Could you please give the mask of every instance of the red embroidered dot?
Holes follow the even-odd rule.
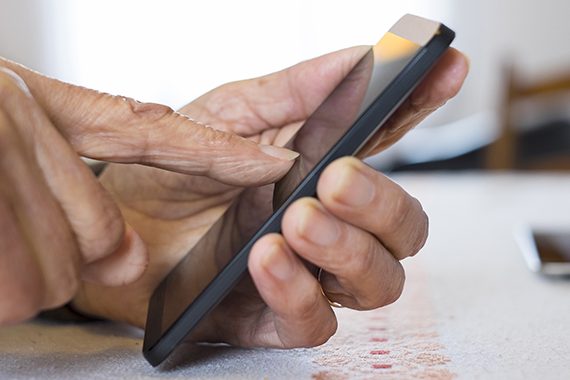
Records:
[[[390,351],[386,350],[374,350],[369,352],[371,353],[369,354],[376,355],[386,355],[390,353]]]
[[[392,368],[392,365],[390,364],[374,364],[371,366],[375,369],[388,369]]]
[[[379,337],[375,337],[371,338],[371,341],[374,342],[387,342],[388,340],[387,338]]]

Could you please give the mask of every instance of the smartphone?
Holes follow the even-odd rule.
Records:
[[[246,281],[248,255],[254,243],[267,233],[280,232],[282,218],[287,207],[300,197],[315,196],[318,178],[327,165],[338,158],[357,154],[372,136],[382,132],[382,126],[397,109],[448,48],[455,36],[454,32],[440,23],[411,15],[405,15],[355,65],[304,123],[287,145],[301,154],[292,168],[277,184],[244,190],[221,217],[163,280],[155,290],[150,299],[142,353],[151,365],[158,366],[184,339],[191,339],[201,321],[216,307],[222,307],[234,298],[226,295]]]
[[[546,275],[559,276],[570,276],[570,230],[565,231],[561,230],[533,229],[529,228],[520,228],[517,232],[517,239],[527,264],[532,271]]]

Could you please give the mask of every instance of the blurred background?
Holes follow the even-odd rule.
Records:
[[[384,170],[543,169],[570,169],[570,101],[567,93],[570,88],[570,21],[570,2],[566,0],[515,0],[464,2],[448,0],[401,0],[392,2],[367,0],[352,2],[331,0],[245,1],[121,0],[76,1],[68,0],[0,0],[0,55],[62,80],[116,94],[130,96],[140,100],[164,103],[177,108],[210,89],[226,82],[265,74],[327,52],[353,45],[374,44],[403,13],[411,13],[442,21],[458,33],[454,46],[464,51],[470,58],[471,72],[460,95],[390,150],[372,160],[374,165]]]

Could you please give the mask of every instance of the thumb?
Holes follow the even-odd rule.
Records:
[[[280,147],[258,144],[234,134],[219,131],[192,120],[164,105],[138,102],[129,98],[115,96],[68,84],[42,75],[10,61],[0,59],[0,66],[8,67],[22,77],[35,98],[61,133],[80,155],[100,160],[122,163],[137,163],[187,174],[207,176],[227,184],[243,186],[254,186],[273,182],[279,179],[289,170],[298,154]]]

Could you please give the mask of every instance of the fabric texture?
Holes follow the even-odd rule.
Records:
[[[408,280],[403,295],[395,304],[368,313],[335,308],[339,323],[339,331],[329,342],[318,348],[286,350],[262,349],[244,349],[216,346],[183,346],[162,366],[153,369],[142,357],[142,330],[107,322],[96,322],[77,324],[37,321],[0,329],[0,379],[152,379],[156,378],[277,379],[402,379],[413,378],[428,379],[477,378],[494,379],[527,378],[568,379],[568,342],[570,338],[570,280],[543,278],[527,269],[513,232],[519,225],[570,230],[570,175],[475,175],[406,175],[394,178],[409,192],[421,200],[430,218],[430,237],[426,246],[417,257],[404,260]]]

